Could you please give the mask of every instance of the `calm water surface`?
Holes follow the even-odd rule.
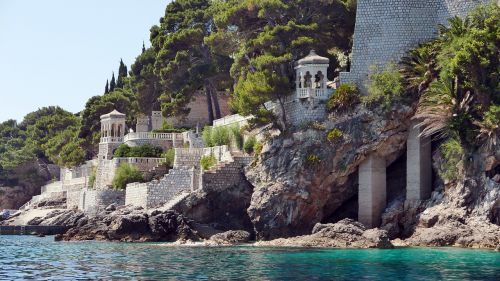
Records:
[[[304,249],[244,247],[205,248],[197,247],[165,247],[165,244],[157,243],[140,244],[100,242],[54,242],[52,237],[41,238],[25,236],[0,236],[0,280],[93,280],[97,279],[112,280],[496,280],[500,280],[500,253],[482,250],[411,248],[391,250],[318,250]]]

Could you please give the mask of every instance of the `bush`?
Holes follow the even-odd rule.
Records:
[[[394,64],[389,64],[386,69],[382,71],[378,71],[377,68],[372,67],[372,71],[368,85],[368,96],[363,97],[362,100],[365,105],[373,105],[377,103],[381,104],[383,108],[389,108],[392,104],[392,102],[400,96],[403,88],[402,83],[402,77],[400,73]]]
[[[163,149],[159,147],[154,147],[151,145],[147,144],[142,146],[134,147],[130,147],[124,144],[122,144],[115,150],[114,155],[116,157],[145,157],[158,158],[162,157]]]
[[[143,182],[144,180],[142,173],[135,167],[130,165],[127,163],[122,163],[116,171],[115,175],[112,182],[113,188],[118,190],[123,189],[125,189],[127,184],[137,182]]]
[[[152,131],[154,133],[180,133],[188,131],[188,129],[186,128],[176,128],[171,124],[167,122],[164,122],[161,129],[157,129]]]
[[[96,167],[94,166],[92,166],[91,171],[91,173],[89,177],[89,187],[92,188],[93,188],[94,185],[96,180]]]
[[[230,132],[227,126],[221,126],[223,127],[218,127],[212,128],[211,135],[212,142],[214,146],[230,145],[231,141],[231,137]]]
[[[439,149],[442,155],[443,159],[443,163],[440,170],[440,175],[441,177],[450,181],[454,181],[458,179],[460,175],[463,170],[463,162],[462,158],[464,154],[463,148],[458,140],[454,138],[452,138],[441,144]]]
[[[228,126],[214,127],[208,126],[204,128],[202,135],[203,140],[206,147],[210,147],[226,145],[230,145],[233,143],[238,147],[236,148],[241,149],[243,140],[238,124],[230,127]]]
[[[207,170],[211,168],[212,167],[217,164],[217,160],[215,156],[211,154],[212,155],[207,156],[203,156],[200,161],[200,164],[203,170]]]
[[[254,151],[254,147],[256,144],[257,143],[256,138],[255,136],[250,136],[246,141],[243,146],[244,151],[249,154],[252,154]]]
[[[204,142],[205,147],[213,147],[214,145],[212,141],[212,136],[211,138],[212,132],[212,127],[210,126],[205,126],[202,133],[202,138]]]
[[[256,142],[254,146],[254,149],[255,155],[260,155],[262,151],[263,147],[263,144],[260,142]]]
[[[356,104],[360,103],[360,93],[356,85],[352,84],[343,84],[332,94],[327,102],[327,109],[331,111],[341,111],[353,108]]]
[[[165,158],[163,164],[168,168],[172,168],[174,163],[175,157],[175,149],[171,148],[173,149],[170,149],[166,152],[162,154],[162,158]]]
[[[243,148],[243,137],[240,128],[238,124],[237,124],[230,126],[229,129],[231,133],[232,143],[234,143],[235,146],[236,144],[236,148],[240,150]]]
[[[333,142],[342,139],[343,135],[343,133],[340,129],[336,128],[335,128],[330,131],[329,131],[327,135],[327,139],[331,142]]]
[[[306,157],[306,161],[309,162],[307,163],[313,165],[318,164],[322,161],[321,160],[319,156],[314,154],[310,154]]]

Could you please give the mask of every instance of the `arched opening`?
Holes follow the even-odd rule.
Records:
[[[120,124],[118,126],[118,133],[117,131],[118,137],[122,137],[123,133],[123,126],[124,125]]]
[[[312,76],[309,71],[307,71],[304,77],[304,88],[311,88],[312,86]]]
[[[314,87],[317,88],[324,88],[324,73],[323,75],[322,71],[318,71],[316,75],[315,76],[315,83]]]
[[[116,125],[114,124],[112,124],[111,129],[111,137],[116,137]]]

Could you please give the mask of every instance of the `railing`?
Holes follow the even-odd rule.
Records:
[[[182,133],[160,133],[142,132],[136,133],[138,132],[134,133],[130,133],[125,136],[124,140],[125,142],[133,140],[148,139],[171,140],[181,141],[185,140]]]
[[[99,142],[104,143],[119,143],[123,142],[124,138],[122,137],[101,137],[101,141]]]
[[[325,88],[298,88],[296,91],[296,96],[298,99],[311,98],[315,98],[324,100],[328,99],[330,95],[333,91],[333,89]]]
[[[130,157],[128,158],[113,158],[114,162],[118,165],[122,163],[137,164],[143,163],[150,164],[154,164],[156,165],[161,163],[164,159],[165,158],[158,158],[138,157]]]
[[[242,116],[238,114],[233,114],[235,115],[230,115],[213,121],[213,125],[214,127],[230,125],[231,124],[237,123],[241,125],[241,123],[245,122],[249,119],[253,118],[253,116]]]

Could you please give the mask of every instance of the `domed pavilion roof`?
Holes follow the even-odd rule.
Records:
[[[126,116],[125,114],[118,112],[116,109],[111,112],[107,114],[101,116],[101,119],[110,118],[122,118]]]
[[[305,57],[299,60],[298,62],[298,66],[308,65],[313,64],[329,64],[330,61],[329,58],[323,57],[316,54],[315,50],[311,50],[309,54]]]

